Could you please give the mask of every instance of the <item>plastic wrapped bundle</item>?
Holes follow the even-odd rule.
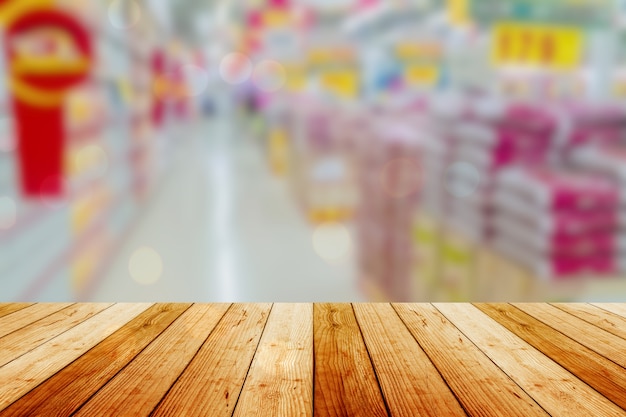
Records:
[[[420,129],[418,121],[408,122],[402,117],[386,116],[370,125],[371,131],[366,140],[359,141],[359,177],[358,181],[361,198],[357,215],[357,229],[360,237],[359,255],[361,274],[372,281],[393,300],[410,301],[410,292],[413,251],[411,236],[411,225],[415,208],[423,185],[419,133]]]
[[[493,201],[495,212],[492,223],[494,230],[493,245],[511,258],[521,263],[540,276],[560,278],[585,274],[600,275],[616,273],[618,255],[616,233],[619,222],[619,193],[614,183],[602,177],[560,170],[515,168],[504,171],[499,176]]]

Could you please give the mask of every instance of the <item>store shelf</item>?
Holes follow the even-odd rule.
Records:
[[[0,385],[0,412],[3,416],[125,414],[141,415],[208,414],[217,416],[274,415],[279,411],[289,415],[411,416],[420,415],[471,416],[623,416],[626,411],[626,360],[622,354],[626,349],[626,305],[526,304],[101,304],[48,305],[0,304],[0,329],[5,322],[20,322],[20,328],[0,338],[10,346],[0,357],[6,363],[0,370],[7,383]]]

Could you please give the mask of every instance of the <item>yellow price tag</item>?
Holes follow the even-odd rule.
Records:
[[[337,70],[328,72],[321,74],[321,84],[328,90],[335,93],[340,96],[345,97],[354,97],[358,94],[359,82],[357,75],[353,70]]]
[[[493,30],[492,47],[492,61],[495,66],[514,65],[522,65],[535,66],[556,69],[574,69],[581,63],[583,44],[583,36],[581,31],[575,27],[506,22],[496,25]]]
[[[423,60],[441,60],[441,45],[436,43],[401,43],[395,46],[396,55],[399,59],[404,61]]]
[[[334,48],[314,48],[309,51],[308,56],[308,66],[316,66],[325,65],[330,63],[334,64],[339,63],[350,63],[355,61],[355,53],[352,49],[344,47],[338,47]]]
[[[416,64],[408,66],[405,70],[405,80],[409,85],[416,86],[434,86],[438,82],[439,78],[439,71],[438,67],[431,65],[423,65]]]
[[[447,4],[448,16],[451,23],[457,25],[463,25],[469,22],[469,0],[448,0]]]

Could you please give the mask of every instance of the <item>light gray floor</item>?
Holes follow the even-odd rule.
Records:
[[[138,227],[119,251],[119,255],[95,292],[92,301],[126,301],[271,302],[364,301],[357,287],[352,252],[330,264],[316,253],[313,244],[314,227],[305,221],[284,181],[271,175],[258,144],[238,131],[234,122],[223,119],[218,122],[205,122],[194,128],[190,142],[182,146],[180,164],[176,165],[157,197]],[[154,284],[137,284],[129,270],[129,261],[137,249],[142,247],[152,248],[162,260],[163,270]]]

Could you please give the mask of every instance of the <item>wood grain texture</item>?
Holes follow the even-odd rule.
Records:
[[[313,410],[313,304],[274,304],[234,412],[234,417],[257,417],[261,409],[267,415],[279,417],[312,417]]]
[[[103,387],[82,407],[73,415],[90,417],[95,416],[148,416],[186,367],[230,306],[226,304],[213,304],[211,305],[193,305],[182,314],[129,364]]]
[[[566,303],[554,303],[553,305],[558,308],[585,321],[626,340],[626,318],[602,309],[594,305],[581,303],[582,304]]]
[[[34,349],[0,368],[0,411],[18,399],[54,374],[85,353],[102,340],[116,331],[139,314],[149,308],[151,304],[116,304]]]
[[[314,344],[315,362],[314,397],[314,415],[321,417],[331,416],[354,417],[360,416],[377,417],[388,415],[384,401],[352,308],[351,304],[314,304]]]
[[[286,416],[402,417],[407,416],[589,416],[626,417],[626,370],[624,356],[626,349],[624,306],[614,304],[198,304],[0,304],[0,328],[7,333],[0,339],[0,417],[141,416],[209,416],[213,417]]]
[[[466,416],[465,412],[433,364],[420,347],[390,304],[354,304],[353,308],[383,393],[388,405],[391,416],[434,416]]]
[[[158,304],[147,309],[89,351],[0,413],[0,417],[14,417],[27,416],[34,417],[69,416],[74,412],[124,367],[156,337],[187,309],[192,304]]]
[[[474,416],[549,416],[546,412],[506,374],[498,367],[432,305],[426,304],[394,304],[394,307],[415,338],[438,369],[469,415]]]
[[[593,303],[593,305],[605,310],[613,313],[622,317],[626,318],[626,304],[612,303]]]
[[[468,304],[435,304],[436,308],[464,334],[500,368],[552,416],[596,416],[617,417],[625,415],[620,408],[580,380],[472,305]]]
[[[235,304],[227,313],[187,368],[155,410],[152,416],[209,416],[214,417],[231,416],[237,401],[272,307],[272,304]]]
[[[72,305],[72,303],[43,303],[39,304],[35,304],[0,318],[0,337],[3,337],[26,326]]]
[[[509,304],[475,304],[479,309],[548,357],[582,380],[619,406],[626,409],[626,373],[623,368],[540,321]]]
[[[0,367],[51,339],[104,310],[112,305],[103,303],[93,304],[76,304],[61,310],[11,333],[8,335],[0,338]]]
[[[562,333],[570,338],[623,367],[626,367],[626,340],[623,339],[569,314],[553,306],[546,304],[513,303],[514,306]]]
[[[11,303],[7,304],[0,304],[0,318],[13,313],[22,309],[30,306],[34,304],[35,303]]]

